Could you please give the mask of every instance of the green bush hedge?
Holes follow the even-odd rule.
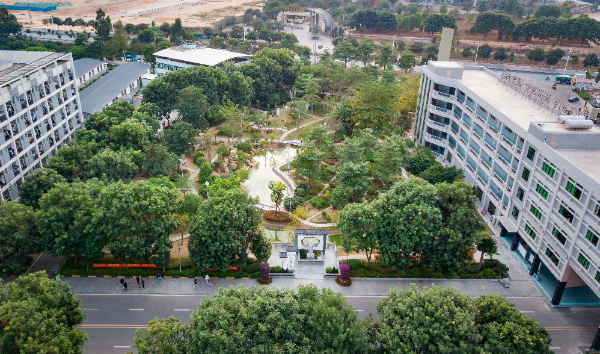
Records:
[[[310,200],[310,202],[314,207],[321,208],[325,208],[329,206],[329,204],[325,199],[320,196],[316,196]]]

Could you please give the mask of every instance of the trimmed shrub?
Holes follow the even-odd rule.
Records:
[[[270,267],[268,263],[266,263],[261,266],[260,273],[260,277],[256,279],[260,284],[265,285],[269,284],[273,281],[270,277]]]
[[[265,220],[277,222],[288,222],[289,218],[288,214],[282,211],[268,210],[263,213],[263,217]]]
[[[340,267],[340,277],[342,281],[348,281],[350,278],[350,266],[347,264],[342,264]]]
[[[294,215],[297,216],[299,218],[304,219],[308,218],[308,211],[305,207],[301,206],[300,206],[295,210]]]
[[[249,141],[251,140],[245,140],[241,142],[238,142],[235,146],[236,149],[241,150],[242,150],[247,153],[250,153],[252,149],[252,143]]]
[[[337,268],[333,267],[326,267],[326,273],[331,274],[337,274],[338,272]]]

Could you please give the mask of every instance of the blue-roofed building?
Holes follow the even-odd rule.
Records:
[[[150,65],[134,62],[119,65],[85,89],[80,92],[80,96],[82,108],[85,117],[98,112],[107,106],[127,95],[132,97],[142,86],[142,81],[141,77],[145,74],[150,72]]]

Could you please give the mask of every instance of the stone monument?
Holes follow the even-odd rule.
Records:
[[[310,243],[309,241],[308,248],[307,259],[314,259],[313,244],[312,240]]]

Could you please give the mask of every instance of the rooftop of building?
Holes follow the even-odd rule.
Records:
[[[584,150],[555,150],[566,159],[586,174],[600,184],[600,152],[596,151]]]
[[[90,71],[95,68],[103,64],[103,61],[95,59],[87,58],[84,58],[76,60],[73,61],[75,72],[75,77],[79,77]]]
[[[555,122],[558,118],[558,114],[552,112],[536,104],[516,91],[499,81],[495,75],[483,69],[478,70],[474,68],[472,69],[464,69],[462,77],[459,81],[484,100],[518,125],[527,131],[531,122]]]
[[[214,66],[226,61],[233,59],[250,57],[249,55],[211,48],[200,47],[196,45],[183,45],[165,49],[154,53],[154,56],[158,58],[162,58],[194,65]]]
[[[29,52],[32,53],[43,53],[46,55],[23,56],[15,55],[14,60],[10,60],[13,62],[13,66],[1,72],[0,73],[0,85],[4,85],[19,78],[24,75],[26,75],[39,68],[47,65],[58,59],[60,59],[71,53],[53,52]],[[13,51],[0,51],[0,61],[10,57],[6,52],[15,52]],[[32,61],[22,60],[34,58],[35,60]]]
[[[134,62],[124,63],[116,67],[107,74],[82,91],[80,93],[82,111],[87,114],[92,114],[98,112],[107,105],[134,81],[142,76],[150,67],[150,65]]]

